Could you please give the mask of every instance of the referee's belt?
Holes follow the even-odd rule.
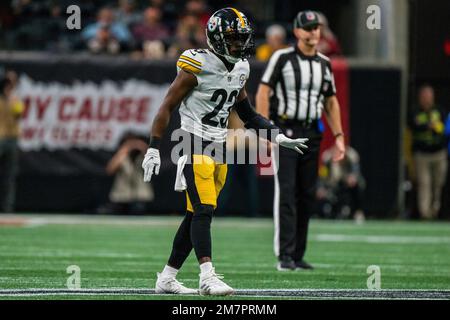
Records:
[[[300,119],[290,119],[285,117],[279,116],[276,121],[280,124],[284,126],[293,126],[300,127],[308,129],[313,128],[317,128],[318,126],[318,119],[298,120]]]

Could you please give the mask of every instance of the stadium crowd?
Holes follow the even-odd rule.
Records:
[[[147,55],[158,57],[169,52],[173,54],[186,47],[197,47],[205,45],[204,27],[211,10],[204,0],[192,0],[185,2],[168,2],[161,0],[138,1],[134,0],[102,1],[46,1],[18,0],[12,2],[4,9],[0,19],[3,32],[3,46],[10,49],[27,50],[44,50],[52,52],[70,52],[76,50],[88,50],[94,53],[106,53],[113,54],[142,52]],[[80,7],[81,15],[81,30],[69,30],[66,25],[67,16],[66,8],[74,3]]]
[[[187,48],[201,48],[206,46],[205,28],[209,16],[220,7],[233,5],[235,1],[230,2],[198,0],[177,1],[157,0],[108,0],[98,1],[88,0],[70,1],[66,0],[60,1],[13,0],[1,3],[0,26],[0,48],[11,50],[30,50],[60,53],[79,51],[88,51],[94,54],[130,54],[132,58],[138,59],[142,58],[149,59],[175,58]],[[257,60],[267,61],[273,51],[286,46],[289,35],[286,31],[292,21],[287,21],[282,25],[267,25],[254,17],[250,17],[256,26]],[[324,36],[319,46],[324,54],[331,55],[340,54],[340,46],[332,31],[328,27],[326,19],[322,14],[324,26]],[[68,30],[66,23],[69,16],[65,9],[74,4],[79,5],[81,13],[81,30]]]

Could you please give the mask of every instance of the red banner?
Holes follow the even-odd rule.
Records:
[[[348,64],[345,58],[341,58],[331,59],[332,68],[335,80],[338,101],[339,101],[342,125],[345,137],[346,145],[350,144],[350,116],[349,109],[350,111],[349,100],[349,75]],[[321,146],[321,153],[334,145],[334,138],[326,120],[325,113],[323,113],[322,120],[325,126],[325,130]]]

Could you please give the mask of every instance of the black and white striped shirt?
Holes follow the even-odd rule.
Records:
[[[321,117],[325,98],[335,95],[336,91],[334,79],[329,58],[320,53],[313,56],[306,56],[299,50],[297,46],[292,47],[275,51],[270,59],[262,78],[261,82],[270,86],[273,90],[273,94],[271,98],[271,118],[280,117],[278,118],[303,121],[317,120]]]

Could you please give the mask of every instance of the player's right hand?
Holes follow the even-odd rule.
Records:
[[[146,153],[142,164],[142,168],[144,169],[144,182],[150,182],[153,174],[153,171],[157,176],[159,173],[160,165],[161,163],[159,150],[154,148],[148,148]]]

